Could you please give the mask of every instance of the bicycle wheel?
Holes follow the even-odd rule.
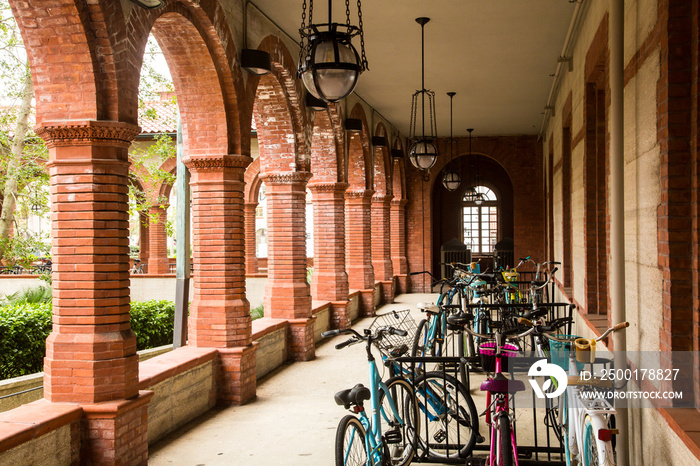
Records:
[[[513,457],[511,431],[510,420],[506,414],[501,414],[498,419],[498,434],[496,454],[498,454],[496,464],[498,466],[512,466],[513,462]]]
[[[432,457],[439,458],[463,458],[470,454],[475,444],[478,431],[478,414],[472,398],[467,388],[455,378],[442,372],[429,372],[415,379],[414,386],[419,412],[418,446]]]
[[[335,462],[336,466],[364,466],[368,464],[367,459],[367,450],[365,444],[365,431],[359,419],[351,415],[347,415],[341,419],[336,432],[335,453]]]
[[[387,382],[389,396],[381,389],[380,394],[381,431],[387,450],[385,457],[390,465],[403,466],[409,464],[415,455],[417,430],[416,426],[419,421],[416,399],[411,384],[406,380],[400,377],[394,377]]]
[[[583,428],[583,448],[581,453],[583,460],[583,466],[594,466],[615,464],[615,462],[610,460],[615,457],[614,455],[611,442],[605,442],[605,456],[600,459],[598,448],[598,441],[595,428],[594,427],[590,416],[586,415]]]
[[[431,356],[431,354],[426,354],[426,351],[430,351],[430,346],[428,343],[428,322],[425,318],[419,322],[414,339],[411,353],[411,357],[420,357]]]

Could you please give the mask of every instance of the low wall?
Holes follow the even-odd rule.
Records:
[[[166,300],[175,301],[176,280],[174,275],[130,275],[130,291],[131,301]],[[8,275],[0,275],[0,296],[6,296],[21,290],[41,286],[45,286],[45,282],[34,275],[22,275],[18,276]],[[265,291],[266,277],[246,277],[246,296],[252,309],[262,304]],[[193,280],[190,280],[190,298],[194,294]]]
[[[148,443],[152,444],[177,428],[205,413],[216,405],[216,360],[219,353],[214,349],[207,349],[183,347],[139,364],[140,390],[151,390],[155,393],[148,405]]]
[[[217,401],[217,387],[218,353],[216,349],[185,347],[172,351],[168,346],[140,352],[139,377],[139,388],[143,393],[154,392],[148,406],[148,442],[151,444],[214,407]],[[0,464],[41,464],[70,465],[80,463],[81,421],[84,409],[74,404],[59,404],[41,399],[5,412],[0,412]],[[288,361],[289,326],[287,321],[262,318],[253,322],[253,340],[258,343],[256,354],[256,375],[258,380]],[[314,337],[317,342],[321,339],[321,333],[330,327],[332,307],[330,303],[314,303]],[[2,382],[7,386],[5,392],[27,390],[43,383],[42,373]],[[360,292],[351,293],[346,309],[354,321],[359,316],[360,302]],[[41,390],[34,390],[32,396],[41,396]]]

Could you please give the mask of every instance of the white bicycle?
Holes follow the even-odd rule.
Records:
[[[589,376],[580,377],[584,362],[592,365],[595,360],[595,345],[611,333],[628,327],[630,323],[624,322],[607,329],[599,338],[587,339],[570,336],[555,335],[551,332],[559,326],[534,323],[526,319],[519,319],[520,323],[535,327],[534,334],[545,337],[554,342],[549,350],[540,338],[536,346],[538,356],[554,358],[554,353],[568,352],[568,367],[567,388],[559,400],[558,424],[562,435],[561,439],[565,449],[567,466],[616,466],[613,437],[618,433],[614,425],[615,408],[596,389],[613,389],[612,381]],[[557,384],[553,376],[551,381]]]

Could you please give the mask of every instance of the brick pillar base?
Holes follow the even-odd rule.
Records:
[[[289,357],[295,361],[308,361],[315,358],[314,324],[317,317],[312,317],[308,319],[293,319],[289,320],[290,330]]]
[[[251,345],[243,347],[227,348],[218,349],[220,365],[219,382],[219,403],[224,405],[229,404],[242,405],[256,397],[256,352],[258,343],[254,341]]]
[[[395,286],[393,278],[392,280],[384,281],[381,282],[382,297],[384,304],[390,304],[394,302],[395,290]]]
[[[118,464],[127,466],[132,465],[146,465],[148,461],[148,403],[155,393],[151,391],[141,391],[136,399],[81,405],[84,413],[81,429],[81,464]]]
[[[342,329],[350,327],[352,322],[349,315],[348,310],[349,301],[335,301],[330,303],[332,304],[331,311],[330,325],[331,329]]]
[[[360,290],[361,304],[360,302],[361,308],[360,314],[364,317],[372,317],[376,315],[376,311],[374,301],[375,289],[371,289],[369,290]]]
[[[408,287],[408,277],[405,273],[401,275],[397,275],[396,278],[396,294],[402,294],[407,293],[409,292]]]

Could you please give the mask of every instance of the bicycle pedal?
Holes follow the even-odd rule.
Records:
[[[441,429],[435,433],[433,437],[436,442],[440,443],[444,441],[445,441],[446,437],[447,437],[445,431]]]
[[[398,444],[402,442],[403,438],[401,432],[398,430],[389,430],[391,431],[386,431],[384,434],[384,439],[387,444]]]

